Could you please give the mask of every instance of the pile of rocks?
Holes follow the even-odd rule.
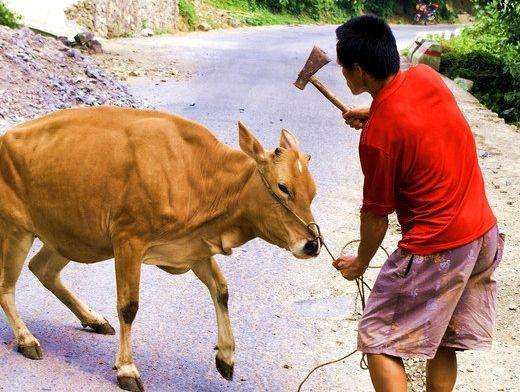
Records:
[[[132,96],[125,85],[99,67],[91,58],[53,38],[41,36],[26,28],[11,29],[0,25],[0,134],[13,124],[63,108],[78,106],[112,105],[134,107],[142,106],[141,102]]]
[[[94,34],[88,31],[79,33],[74,37],[74,41],[70,41],[66,36],[61,36],[56,38],[65,45],[69,47],[76,47],[86,51],[92,54],[97,53],[95,54],[103,53],[102,45],[99,41],[95,39]]]

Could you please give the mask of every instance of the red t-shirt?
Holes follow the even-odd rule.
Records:
[[[482,174],[478,162],[474,137],[452,94],[436,71],[424,65],[419,65],[404,71],[400,71],[393,80],[380,91],[372,103],[369,118],[361,134],[359,149],[362,169],[365,177],[363,206],[361,211],[372,211],[383,216],[396,211],[403,235],[399,247],[412,253],[422,255],[432,254],[464,245],[482,236],[496,224],[496,219],[487,201]]]

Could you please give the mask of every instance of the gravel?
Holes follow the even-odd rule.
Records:
[[[99,67],[91,57],[84,55],[78,50],[67,47],[59,40],[37,34],[27,28],[15,29],[0,26],[0,69],[7,71],[0,73],[0,134],[14,124],[57,110],[77,106],[87,106],[110,105],[132,107],[139,107],[143,104],[128,91],[127,86]]]

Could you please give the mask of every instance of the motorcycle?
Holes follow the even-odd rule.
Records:
[[[429,23],[434,23],[436,18],[436,14],[439,8],[439,4],[430,2],[426,3],[420,1],[416,6],[416,13],[414,17],[414,22],[418,24],[422,24],[426,25]]]

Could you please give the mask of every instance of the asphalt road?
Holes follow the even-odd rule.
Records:
[[[176,278],[147,265],[143,270],[140,308],[134,327],[134,356],[148,391],[294,391],[307,371],[316,364],[344,354],[355,345],[355,323],[347,320],[353,309],[354,290],[332,269],[325,253],[312,261],[298,261],[285,252],[256,240],[237,250],[230,258],[218,258],[230,286],[230,312],[237,343],[235,381],[224,381],[215,370],[213,345],[217,342],[214,311],[207,289],[190,273]],[[319,188],[314,206],[315,214],[331,247],[337,252],[345,242],[357,235],[357,210],[360,202],[361,178],[356,148],[359,134],[344,127],[338,112],[310,86],[303,93],[292,85],[312,46],[318,44],[333,56],[335,41],[334,27],[276,27],[221,31],[127,41],[153,56],[155,50],[179,59],[180,67],[194,71],[189,80],[160,83],[144,80],[133,81],[130,89],[154,106],[197,120],[210,128],[227,144],[238,146],[236,121],[244,121],[268,148],[276,147],[281,127],[292,129],[299,138],[302,148],[313,157],[311,168]],[[26,267],[17,286],[17,303],[22,317],[43,346],[43,361],[30,361],[17,354],[12,344],[13,335],[2,316],[0,322],[0,391],[116,391],[115,374],[111,369],[117,347],[117,337],[96,335],[82,330],[74,316],[39,284]],[[94,309],[100,312],[117,328],[113,263],[109,261],[89,266],[72,263],[63,273],[64,281]],[[358,368],[358,357],[315,373],[306,390],[323,391],[370,391],[368,374]],[[349,104],[370,104],[369,96],[354,97],[348,93],[337,66],[333,63],[318,74]],[[423,27],[394,26],[399,46],[407,45]],[[388,241],[390,248],[396,235],[395,231]]]

